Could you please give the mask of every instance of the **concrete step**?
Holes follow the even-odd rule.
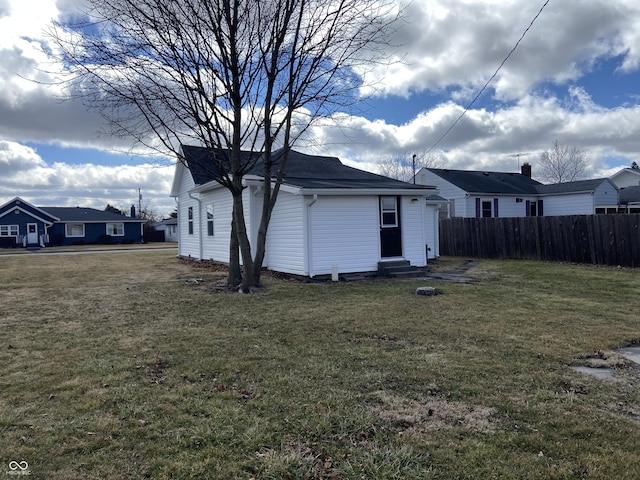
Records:
[[[383,276],[397,278],[411,278],[420,276],[424,273],[414,266],[411,266],[409,261],[403,260],[397,260],[399,261],[379,262],[378,265],[378,275]]]

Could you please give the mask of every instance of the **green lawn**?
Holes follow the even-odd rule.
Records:
[[[265,277],[266,290],[252,295],[224,293],[218,287],[225,274],[180,262],[173,252],[156,251],[64,256],[0,257],[0,305],[0,474],[12,479],[9,462],[28,462],[29,478],[56,479],[204,478],[221,479],[640,479],[640,366],[621,361],[613,380],[601,380],[573,372],[570,367],[581,357],[640,341],[640,274],[639,270],[516,261],[483,261],[467,273],[476,280],[470,284],[388,280],[315,284]],[[435,286],[444,293],[434,297],[413,296],[416,286]],[[458,259],[442,259],[440,267],[460,263]]]

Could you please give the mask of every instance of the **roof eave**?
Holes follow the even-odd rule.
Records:
[[[301,195],[330,195],[353,196],[378,195],[423,196],[437,194],[438,190],[434,188],[432,189],[413,189],[391,188],[387,189],[383,188],[352,188],[346,187],[344,188],[300,188],[299,191]]]

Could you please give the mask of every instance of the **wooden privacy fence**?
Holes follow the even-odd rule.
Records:
[[[440,220],[440,254],[450,256],[464,256],[484,258],[497,258],[526,259],[640,267],[640,214],[613,214],[611,215],[590,215],[507,218],[454,218]]]

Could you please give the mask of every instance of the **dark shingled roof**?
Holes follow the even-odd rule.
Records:
[[[408,189],[423,190],[430,187],[423,185],[415,185],[343,165],[338,158],[303,154],[292,150],[289,154],[285,170],[284,183],[302,188],[315,189]],[[220,162],[224,165],[228,165],[228,151],[218,150],[212,151],[203,147],[187,146],[182,146],[182,150],[186,164],[190,171],[196,185],[202,185],[216,179],[217,170],[216,161]],[[256,164],[246,173],[262,176],[263,159],[260,154],[242,151],[243,161],[250,161],[252,155],[260,155],[256,160]],[[278,167],[278,159],[283,154],[280,150],[273,153],[274,161],[274,177]]]
[[[81,222],[85,223],[90,222],[143,222],[146,220],[142,220],[128,217],[116,213],[89,208],[79,207],[38,207],[42,210],[58,218],[63,222]]]
[[[543,194],[575,193],[593,191],[604,182],[609,179],[604,178],[596,179],[584,180],[560,183],[545,185],[540,185],[537,187],[538,193]]]
[[[629,186],[631,187],[621,188],[619,195],[619,200],[620,204],[624,205],[632,203],[640,202],[640,186]]]
[[[428,170],[469,193],[505,194],[524,195],[557,194],[593,191],[606,180],[606,178],[585,180],[552,184],[543,184],[522,174],[515,173],[456,170],[428,168]]]
[[[533,195],[538,193],[536,189],[541,183],[534,180],[525,175],[518,173],[513,173],[482,171],[473,171],[429,168],[427,170],[467,192],[474,193],[508,194]]]

